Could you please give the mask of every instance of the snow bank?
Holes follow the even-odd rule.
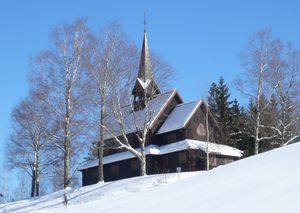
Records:
[[[196,175],[196,172],[188,172],[186,173],[175,173],[171,174],[151,175],[147,176],[130,178],[117,181],[104,183],[100,183],[79,188],[80,189],[73,189],[69,188],[64,190],[61,190],[51,194],[43,196],[39,198],[28,200],[24,200],[0,205],[0,212],[34,212],[38,211],[47,212],[51,210],[55,211],[60,209],[61,212],[64,209],[70,209],[77,208],[77,204],[84,204],[101,199],[101,200],[109,202],[111,198],[119,198],[130,194],[152,189],[158,187],[169,184],[174,183],[191,176]],[[68,199],[68,204],[67,208],[63,205],[65,193]]]
[[[0,206],[0,211],[7,212],[26,212],[35,211],[54,213],[67,212],[65,213],[100,212],[114,213],[127,212],[133,213],[141,212],[146,213],[159,212],[182,212],[197,213],[201,212],[218,213],[238,212],[249,213],[268,213],[266,212],[279,213],[285,212],[292,213],[299,213],[300,207],[299,196],[300,198],[300,160],[299,156],[300,150],[300,143],[297,143],[219,167],[208,172],[185,173],[140,177],[107,183],[97,184],[68,192],[69,202],[69,206],[65,208],[62,204],[63,199],[57,197],[65,191],[58,192],[35,200],[18,202]]]

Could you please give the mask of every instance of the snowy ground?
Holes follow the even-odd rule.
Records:
[[[252,157],[235,162],[225,166],[219,167],[208,172],[200,172],[173,174],[141,177],[83,187],[77,190],[70,189],[61,191],[33,200],[27,200],[0,205],[0,212],[36,212],[53,213],[68,212],[72,213],[105,212],[113,213],[128,212],[133,213],[137,212],[150,213],[154,212],[158,213],[163,212],[180,212],[197,213],[201,212],[218,213],[241,213],[256,213],[260,212],[265,213],[300,213],[300,142],[292,145],[287,146]],[[70,202],[67,207],[63,206],[63,195],[66,191]]]

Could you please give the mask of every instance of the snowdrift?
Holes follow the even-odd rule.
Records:
[[[134,178],[107,183],[101,183],[85,187],[75,190],[70,189],[64,190],[36,199],[22,201],[0,205],[0,212],[46,212],[53,213],[68,212],[72,213],[93,212],[106,212],[113,213],[128,212],[132,213],[139,212],[147,213],[158,212],[178,212],[198,213],[202,212],[217,213],[241,212],[244,213],[265,213],[269,212],[276,213],[300,213],[300,142],[287,146],[219,167],[208,172],[200,172],[169,174]],[[69,204],[66,208],[63,204],[63,194],[66,193],[69,199]]]

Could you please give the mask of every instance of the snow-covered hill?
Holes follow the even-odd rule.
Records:
[[[154,212],[158,213],[163,212],[179,212],[198,213],[202,212],[217,213],[241,213],[256,213],[260,212],[267,213],[300,213],[300,142],[292,145],[287,146],[252,157],[235,162],[212,170],[208,172],[200,172],[160,175],[134,178],[108,183],[98,184],[81,188],[77,190],[67,189],[33,200],[27,200],[0,205],[0,212],[46,212],[53,213],[68,212],[72,213],[105,212],[113,213],[128,212],[133,213],[137,212],[150,213]],[[66,191],[70,202],[66,208],[63,204],[63,195]]]

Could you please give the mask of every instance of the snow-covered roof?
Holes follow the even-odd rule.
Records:
[[[208,146],[208,152],[220,155],[230,156],[237,157],[241,157],[243,152],[242,151],[232,147],[224,145],[214,143],[195,140],[187,139],[181,141],[161,146],[155,145],[150,145],[145,147],[145,155],[162,155],[174,152],[191,149],[197,150],[201,150],[205,152],[207,151],[207,144]],[[103,157],[103,164],[107,164],[128,159],[135,158],[135,156],[128,151],[121,152]],[[81,170],[98,166],[98,159],[92,160],[80,166],[78,170]],[[137,151],[141,151],[138,148]]]
[[[208,142],[195,140],[190,139],[186,139],[181,141],[165,145],[159,147],[160,153],[159,152],[160,155],[179,151],[183,150],[194,149],[199,149],[205,152],[207,151],[207,145],[208,147],[208,152],[220,155],[230,156],[237,157],[241,157],[243,153],[241,150],[225,145]]]
[[[200,101],[195,101],[187,103],[180,104],[175,107],[166,120],[156,134],[158,135],[161,134],[179,129],[183,128],[185,126],[192,116],[202,102],[202,101],[198,100]]]
[[[138,111],[133,111],[131,105],[127,105],[121,109],[124,120],[124,126],[126,135],[127,134],[135,132],[138,130],[141,130],[147,120],[146,119],[146,108]],[[159,114],[167,105],[170,100],[174,97],[177,93],[176,89],[168,92],[156,95],[153,99],[149,101],[148,106],[149,111],[148,114],[150,114],[150,118],[148,122],[150,121],[150,127],[151,127],[154,121],[158,118]],[[109,131],[114,134],[112,135],[120,136],[122,131],[121,130],[120,126],[117,124],[116,120],[113,115],[110,115],[106,120],[106,126],[107,124]],[[111,134],[107,132],[104,133],[104,138],[107,139],[112,138]]]
[[[117,153],[106,156],[103,157],[103,164],[107,164],[111,163],[128,159],[132,158],[136,158],[135,157],[133,154],[128,151],[124,151],[124,152]],[[145,147],[145,154],[148,155],[150,154],[155,155],[159,154],[159,147],[155,145],[150,145]],[[80,166],[78,170],[82,170],[84,169],[98,166],[98,159],[94,160],[92,160]],[[140,152],[140,149],[135,149],[139,152]]]

